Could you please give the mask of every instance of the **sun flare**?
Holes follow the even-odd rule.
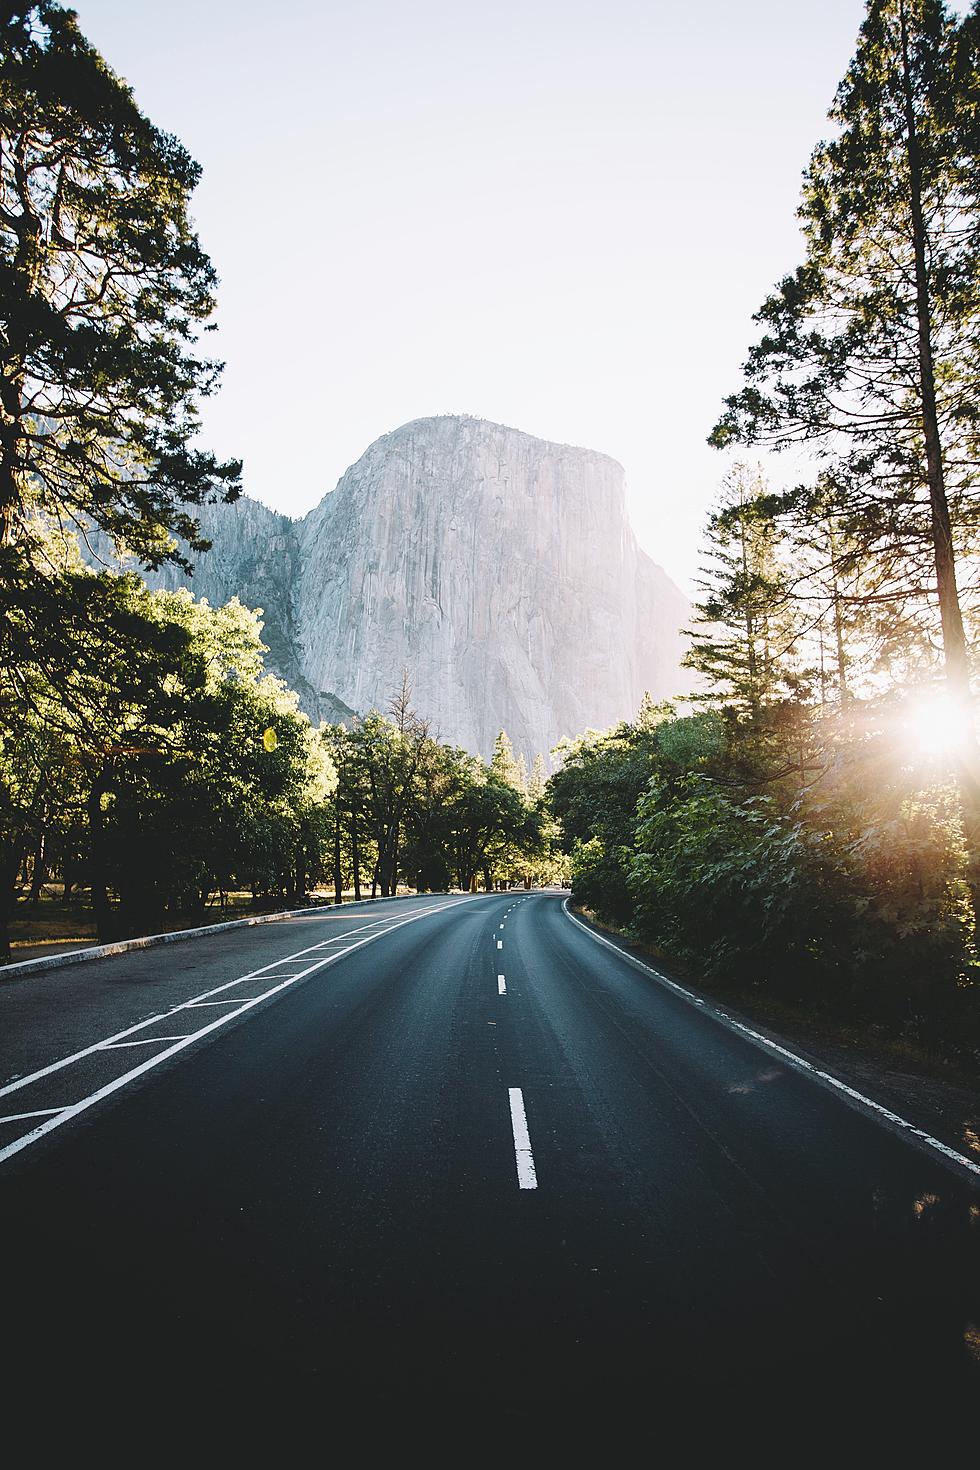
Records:
[[[903,713],[901,722],[903,741],[910,755],[920,758],[932,759],[951,758],[966,746],[972,735],[973,716],[969,710],[946,694],[939,692],[920,695],[909,701]]]

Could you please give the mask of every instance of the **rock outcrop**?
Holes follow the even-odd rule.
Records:
[[[601,453],[547,442],[477,418],[450,416],[416,420],[377,440],[310,514],[298,524],[252,501],[206,509],[201,520],[214,548],[199,558],[191,588],[216,604],[233,595],[264,610],[270,664],[297,689],[313,717],[336,719],[374,707],[384,709],[407,669],[416,707],[442,739],[488,756],[501,726],[528,759],[588,727],[603,728],[635,713],[645,689],[658,698],[673,695],[688,683],[679,668],[689,604],[667,575],[639,549],[627,517],[622,466]],[[171,570],[150,580],[172,586],[185,579]]]
[[[302,575],[296,613],[308,683],[358,709],[384,705],[408,668],[417,707],[432,718],[442,738],[487,755],[501,726],[527,758],[588,727],[602,728],[634,713],[646,688],[658,696],[677,692],[686,599],[638,547],[626,514],[623,469],[605,454],[556,444],[476,418],[442,417],[414,421],[376,441],[300,526]]]

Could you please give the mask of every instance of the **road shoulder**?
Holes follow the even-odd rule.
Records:
[[[773,1044],[791,1050],[814,1069],[826,1072],[906,1120],[913,1126],[980,1165],[980,1088],[974,1089],[921,1070],[904,1068],[885,1052],[845,1043],[815,1023],[808,1023],[801,1018],[780,1017],[778,1028],[762,1006],[757,1009],[730,1002],[724,994],[712,991],[673,971],[662,958],[617,931],[595,921],[594,917],[568,904],[571,914],[581,924],[640,963],[661,973],[664,977],[739,1024],[754,1031]]]

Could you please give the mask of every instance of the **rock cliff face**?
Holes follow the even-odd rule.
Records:
[[[197,598],[206,598],[212,606],[220,606],[236,595],[248,607],[263,609],[263,640],[268,647],[267,665],[304,696],[304,703],[311,704],[298,659],[299,642],[294,613],[294,592],[300,576],[300,554],[297,522],[245,496],[234,505],[218,504],[192,510],[205,536],[213,542],[210,551],[199,555],[184,551],[195,564],[192,579],[172,565],[144,574],[145,581],[153,588],[189,586]],[[104,545],[97,546],[104,555]]]
[[[635,714],[644,691],[666,698],[688,683],[679,668],[689,604],[667,575],[638,548],[626,514],[623,468],[602,453],[552,443],[476,418],[449,416],[416,420],[377,440],[303,521],[295,523],[252,501],[207,509],[201,520],[214,548],[199,559],[191,587],[217,605],[233,595],[264,610],[270,664],[300,692],[311,715],[333,720],[386,705],[408,670],[415,706],[442,739],[488,756],[501,726],[528,759],[588,727],[602,728]],[[171,570],[150,580],[174,586],[184,579]]]
[[[311,685],[359,710],[385,705],[408,668],[417,708],[431,717],[442,738],[487,755],[501,726],[527,758],[588,727],[603,728],[635,713],[645,688],[657,696],[673,695],[681,685],[679,629],[689,614],[685,597],[638,547],[626,516],[623,469],[613,460],[593,451],[551,443],[475,418],[441,417],[414,421],[376,441],[300,526],[302,572],[296,609],[303,673]]]

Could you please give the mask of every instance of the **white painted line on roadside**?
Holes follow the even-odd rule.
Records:
[[[333,904],[324,904],[260,915],[156,935],[139,937],[7,965],[2,968],[3,978],[16,978],[79,963],[108,958],[166,944],[211,936],[238,929],[293,919],[307,919],[337,912]],[[376,902],[398,901],[394,899],[361,900],[343,905],[350,908]],[[402,898],[419,895],[401,895]]]
[[[537,1181],[535,1168],[528,1131],[522,1093],[520,1088],[509,1088],[509,1098],[516,1162],[519,1185],[520,1189],[537,1189]]]
[[[226,1012],[207,1025],[186,1036],[78,1102],[57,1110],[58,1114],[0,1150],[0,1163],[29,1146],[137,1078],[168,1060],[173,1055],[267,999],[316,971],[330,967],[350,953],[407,924],[467,901],[465,896],[423,910],[390,924],[387,928],[362,938],[341,951],[323,957],[295,976],[285,979],[260,996],[237,1002],[237,1008]],[[6,1095],[129,1036],[161,1020],[201,1004],[205,998],[263,972],[257,971],[248,976],[240,977],[117,1034],[11,1083],[0,1090],[0,1096]]]
[[[167,1011],[150,1017],[99,1042],[94,1043],[47,1066],[14,1080],[0,1088],[0,1098],[86,1057],[202,1001],[249,980],[262,976],[279,965],[320,950],[321,945],[313,945],[217,986],[171,1008]],[[369,935],[340,954],[331,955],[299,972],[294,978],[299,979],[318,968],[327,966],[334,960],[393,929],[466,900],[462,898],[421,910],[407,918],[390,923],[389,928],[376,935]],[[374,920],[369,924],[345,932],[347,936],[363,934],[367,928],[376,926],[381,920]]]
[[[497,981],[498,979],[498,994],[502,995],[506,994],[506,984],[504,975],[498,974]]]
[[[241,1004],[241,997],[235,998],[227,998],[215,1001],[193,1001],[186,1004],[186,1009],[195,1008],[216,1007],[230,1005],[237,1005]],[[297,978],[295,976],[283,978]]]
[[[188,1033],[174,1036],[159,1036],[150,1038],[115,1042],[105,1043],[101,1049],[108,1050],[139,1046],[146,1046],[183,1039]]]
[[[56,1108],[42,1109],[10,1115],[0,1117],[0,1124],[29,1119],[35,1117],[49,1116],[54,1114],[58,1114],[65,1110],[63,1106]]]
[[[767,1050],[785,1059],[794,1069],[819,1080],[857,1105],[859,1112],[867,1109],[928,1148],[937,1151],[946,1159],[980,1177],[980,1165],[860,1092],[786,1048],[764,1036],[698,997],[660,972],[631,955],[613,942],[599,935],[571,913],[566,898],[561,905],[566,916],[596,942],[612,950],[623,960],[648,974],[661,984],[696,1006],[724,1026],[750,1038]]]

